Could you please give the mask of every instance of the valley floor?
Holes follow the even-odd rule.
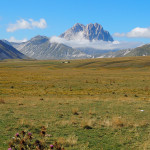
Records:
[[[1,133],[0,140],[0,149],[4,150],[8,148],[8,144],[11,138],[18,132],[24,130],[32,132],[37,139],[38,137],[41,126],[45,126],[47,129],[47,135],[51,135],[47,139],[49,144],[57,141],[64,146],[66,150],[118,150],[122,149],[141,150],[141,149],[145,150],[150,149],[150,108],[150,57],[133,57],[129,58],[94,59],[80,60],[72,60],[66,64],[61,61],[10,60],[2,61],[0,63],[0,129]]]

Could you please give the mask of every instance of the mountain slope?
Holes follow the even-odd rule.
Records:
[[[150,44],[145,44],[147,45],[144,45],[140,47],[138,47],[134,49],[129,53],[124,56],[149,56],[150,54]]]
[[[7,59],[27,59],[30,58],[26,56],[10,45],[7,44],[1,40],[0,41],[0,60]]]
[[[64,38],[68,40],[75,40],[86,39],[91,41],[94,40],[112,41],[113,41],[113,39],[109,32],[104,30],[102,26],[101,25],[97,23],[93,24],[91,23],[85,26],[82,24],[76,23],[78,24],[76,24],[71,28],[67,30],[67,31],[60,35],[61,38]]]
[[[51,43],[49,39],[50,38],[48,38],[44,36],[37,36],[26,42],[18,44],[19,43],[10,43],[21,52],[26,55],[32,58],[39,59],[69,59],[82,58],[86,58],[89,56],[84,53],[83,53],[78,50],[72,48],[63,44],[57,43]]]

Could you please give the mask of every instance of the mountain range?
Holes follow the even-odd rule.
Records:
[[[59,43],[51,43],[49,38],[45,36],[37,36],[28,41],[23,43],[12,43],[10,44],[24,54],[32,58],[41,60],[52,59],[77,59],[86,58],[90,57],[90,56],[78,50],[72,48],[66,45]]]
[[[92,56],[90,52],[91,51],[91,47],[88,54],[87,52],[82,49],[73,48],[64,44],[56,42],[51,42],[50,38],[49,38],[45,36],[37,36],[26,42],[20,43],[15,43],[11,42],[10,44],[18,50],[29,57],[36,59],[74,59],[91,58]],[[89,41],[96,40],[113,41],[113,39],[111,35],[110,35],[108,31],[105,31],[101,25],[97,23],[93,24],[89,24],[85,26],[82,24],[76,23],[73,27],[69,29],[64,33],[58,36],[67,40],[73,40],[77,39],[78,40],[82,38],[89,40]]]
[[[15,59],[19,58],[20,59],[29,58],[41,60],[56,59],[72,59],[95,58],[106,58],[117,57],[138,56],[145,56],[150,55],[150,44],[144,45],[140,47],[138,47],[134,49],[130,49],[118,50],[119,49],[109,51],[107,50],[101,50],[92,48],[85,45],[87,47],[82,47],[74,48],[72,47],[57,41],[53,42],[50,40],[52,39],[45,36],[41,36],[39,35],[35,37],[26,42],[19,43],[11,42],[5,41],[7,40],[0,41],[0,60],[5,59],[11,59],[15,58]],[[59,38],[64,39],[68,41],[72,41],[74,40],[79,41],[83,39],[90,42],[97,41],[103,41],[112,42],[114,41],[112,37],[108,31],[105,31],[101,25],[97,23],[93,24],[89,24],[85,25],[77,23],[72,27],[60,35]]]

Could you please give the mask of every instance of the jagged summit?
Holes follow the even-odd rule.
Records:
[[[72,27],[72,29],[74,32],[78,32],[83,31],[83,29],[85,26],[83,24],[77,23]]]
[[[101,25],[97,23],[93,24],[91,23],[86,25],[86,26],[82,24],[78,23],[76,23],[73,27],[67,30],[67,31],[60,35],[60,37],[64,38],[68,40],[79,40],[85,38],[83,39],[87,39],[91,41],[94,40],[112,41],[113,41],[113,39],[109,32],[104,30],[102,26],[103,25]]]

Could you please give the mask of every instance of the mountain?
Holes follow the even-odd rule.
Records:
[[[1,40],[0,41],[0,60],[7,59],[27,59],[30,58],[26,56],[10,45],[7,44]]]
[[[103,27],[99,24],[97,23],[93,24],[91,23],[86,25],[86,26],[82,24],[78,23],[76,24],[71,28],[67,30],[67,31],[60,35],[61,38],[65,38],[67,40],[75,40],[86,39],[91,41],[94,40],[112,41],[113,41],[113,39],[109,32],[103,29]]]
[[[24,54],[32,58],[39,59],[45,59],[43,60],[50,59],[73,59],[82,58],[86,58],[90,57],[90,56],[78,50],[72,48],[63,44],[57,43],[51,43],[49,38],[45,36],[37,36],[26,42],[20,43],[11,43],[14,47]]]

